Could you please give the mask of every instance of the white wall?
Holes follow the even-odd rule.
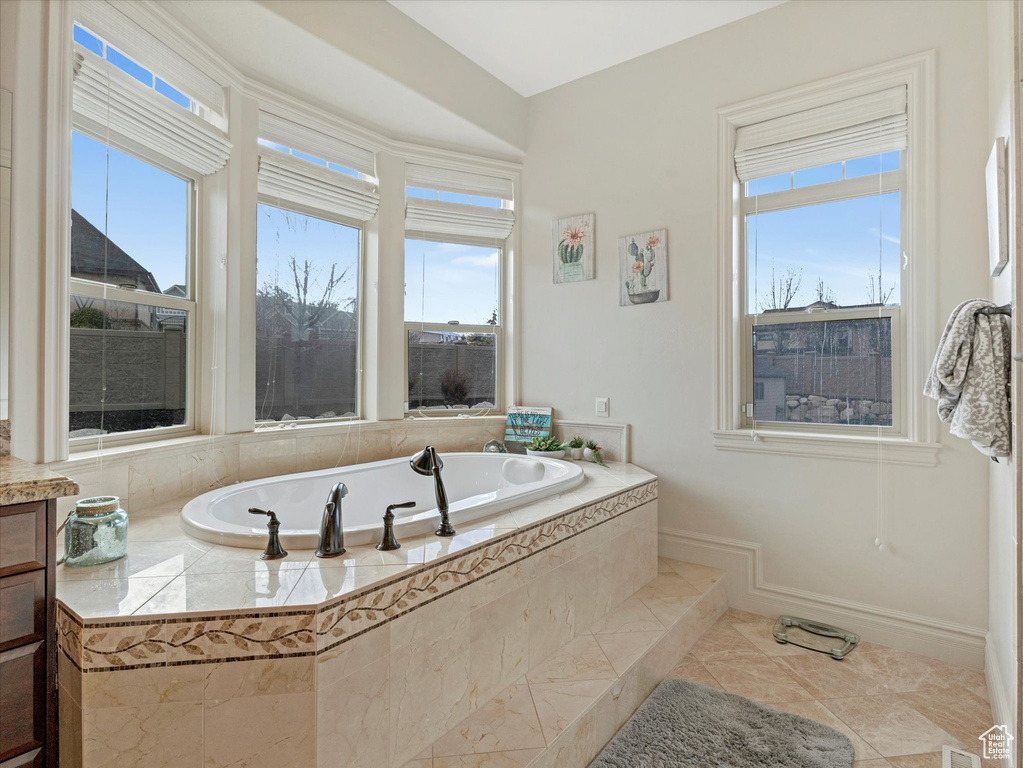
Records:
[[[761,544],[763,582],[878,608],[923,617],[924,634],[951,624],[971,627],[973,653],[944,654],[979,665],[987,620],[988,460],[944,429],[938,468],[889,466],[880,475],[890,551],[880,554],[874,545],[879,473],[874,464],[719,451],[712,444],[717,243],[716,110],[721,106],[933,48],[937,50],[937,212],[935,253],[913,254],[937,273],[937,314],[942,322],[963,298],[988,295],[983,171],[987,154],[986,5],[974,2],[791,2],[530,98],[528,147],[523,181],[522,388],[526,405],[552,405],[563,418],[592,417],[595,396],[611,396],[612,420],[632,423],[633,461],[660,476],[661,527]],[[617,298],[617,236],[667,227],[671,300],[665,303],[619,308]],[[550,228],[553,217],[596,212],[597,280],[574,284],[552,285]],[[863,635],[942,654],[896,632],[882,634],[865,623]],[[748,604],[769,612],[776,604]],[[891,626],[909,626],[896,615]],[[745,587],[732,581],[733,596]]]
[[[1016,581],[1015,500],[1015,478],[1017,470],[1015,458],[997,464],[991,463],[989,470],[989,589],[988,686],[991,691],[996,720],[1005,723],[1015,730],[1017,663],[1016,613],[1017,609]],[[1005,137],[1012,147],[1013,121],[1013,91],[1016,86],[1013,67],[1015,22],[1011,0],[991,0],[988,5],[988,148],[998,136]],[[1013,237],[1010,241],[1010,263],[999,276],[991,279],[991,298],[998,303],[1009,303],[1013,297],[1012,285],[1018,249]],[[1014,230],[1019,208],[1010,205],[1010,231]]]

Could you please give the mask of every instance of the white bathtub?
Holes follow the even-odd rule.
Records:
[[[350,492],[342,503],[345,546],[380,542],[383,516],[387,505],[415,500],[415,508],[396,510],[394,531],[398,540],[436,530],[439,519],[432,477],[415,474],[407,457],[364,464],[281,476],[246,482],[211,491],[189,501],[180,513],[186,532],[198,538],[221,544],[263,549],[267,540],[266,518],[247,513],[250,507],[273,510],[281,521],[280,534],[284,548],[313,549],[317,547],[320,522],[329,492],[336,482],[344,482]],[[488,453],[444,453],[442,475],[448,495],[450,520],[457,531],[460,523],[485,517],[532,501],[569,490],[584,481],[580,466],[561,460]],[[523,482],[523,475],[538,474],[540,479]]]

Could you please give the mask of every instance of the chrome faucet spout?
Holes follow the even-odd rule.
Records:
[[[413,470],[419,474],[432,476],[434,480],[436,501],[441,518],[441,523],[435,534],[439,536],[453,536],[456,532],[449,521],[449,506],[445,487],[441,475],[443,467],[443,462],[433,446],[428,446],[411,458],[410,463]]]
[[[342,509],[342,499],[348,494],[348,490],[343,482],[338,482],[333,487],[328,497],[321,522],[318,545],[315,555],[321,558],[329,558],[339,556],[346,552],[344,545]]]

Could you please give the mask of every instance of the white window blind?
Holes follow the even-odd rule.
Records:
[[[379,195],[375,185],[371,182],[341,173],[266,147],[260,146],[258,185],[259,193],[273,199],[300,205],[362,221],[368,221],[375,216],[379,203]]]
[[[743,182],[780,173],[907,148],[907,91],[905,85],[737,128],[734,159],[737,176]]]
[[[142,62],[168,84],[219,115],[225,115],[224,91],[220,84],[194,66],[162,41],[147,32],[105,0],[76,0],[76,19],[86,28],[132,59]]]
[[[406,186],[437,190],[476,196],[480,196],[511,200],[513,196],[513,184],[510,179],[416,164],[407,164],[406,169]]]
[[[209,175],[223,167],[229,158],[232,145],[223,132],[197,115],[176,104],[119,69],[109,62],[76,45],[74,66],[73,115],[75,124],[92,132],[102,139],[110,133],[132,145],[138,146],[203,175]]]
[[[261,111],[259,115],[259,138],[280,145],[305,153],[356,171],[370,177],[375,177],[375,155],[373,151],[322,133],[269,113]]]
[[[451,236],[505,240],[510,234],[515,222],[514,211],[509,207],[498,208],[414,197],[406,197],[406,233],[430,236]],[[410,163],[406,167],[406,186],[509,201],[513,198],[513,183],[511,179]]]
[[[476,206],[428,199],[406,198],[406,234],[451,235],[463,237],[503,240],[510,236],[514,223],[514,213],[511,209]]]

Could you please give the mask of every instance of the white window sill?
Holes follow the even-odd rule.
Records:
[[[377,421],[363,420],[311,420],[259,423],[252,431],[214,435],[194,433],[160,439],[147,439],[143,435],[138,440],[105,443],[101,450],[96,444],[81,445],[72,449],[67,460],[49,464],[52,468],[66,473],[91,468],[104,459],[128,460],[145,457],[155,453],[165,456],[191,453],[209,448],[217,448],[244,442],[267,441],[289,437],[317,437],[389,430],[414,420],[407,417],[405,419]],[[415,421],[441,421],[445,426],[477,424],[484,420],[504,423],[507,417],[502,414],[491,414],[486,416],[456,416],[420,418]]]
[[[720,450],[774,454],[810,458],[841,459],[876,463],[880,457],[883,463],[930,467],[937,466],[941,444],[917,442],[904,438],[882,438],[866,436],[829,435],[787,432],[758,431],[756,440],[750,430],[714,430],[714,447]]]

